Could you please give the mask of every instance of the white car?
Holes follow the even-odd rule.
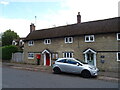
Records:
[[[93,76],[97,76],[98,74],[97,75],[98,69],[98,68],[92,65],[90,65],[80,60],[78,60],[74,58],[60,58],[56,60],[53,65],[53,69],[54,73],[59,73],[64,72],[77,74],[81,74],[83,78],[84,77],[87,78]]]

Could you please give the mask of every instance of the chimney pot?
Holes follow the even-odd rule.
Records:
[[[31,22],[30,29],[30,33],[34,31],[35,31],[35,25],[32,23]]]
[[[77,23],[81,23],[81,17],[80,12],[78,12],[77,19]]]

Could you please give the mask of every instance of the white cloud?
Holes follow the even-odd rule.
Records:
[[[61,7],[63,8],[67,8],[65,9],[60,10],[56,12],[55,12],[51,10],[49,10],[48,14],[44,15],[44,20],[42,21],[40,20],[37,21],[37,27],[39,28],[43,28],[43,26],[49,27],[53,27],[53,25],[59,26],[69,24],[73,24],[77,22],[77,13],[80,12],[81,14],[82,23],[83,22],[92,21],[97,20],[110,18],[117,17],[118,15],[118,1],[112,0],[65,0],[62,2],[61,0]],[[41,22],[45,22],[44,21],[48,23],[43,23]]]
[[[91,21],[101,19],[116,17],[118,16],[118,4],[119,0],[65,0],[65,2],[61,3],[63,7],[66,7],[70,9],[68,9],[69,13],[70,11],[73,12],[74,15],[76,12],[80,12],[82,16],[82,21]]]
[[[7,5],[10,3],[7,1],[0,1],[0,4]]]
[[[48,11],[48,14],[44,15],[43,17],[39,17],[39,15],[36,16],[38,17],[37,20],[36,28],[37,30],[39,29],[50,28],[56,26],[60,26],[68,24],[73,24],[77,22],[77,16],[76,18],[77,12],[80,12],[82,17],[82,22],[91,21],[96,20],[110,18],[119,16],[118,15],[118,2],[119,0],[87,0],[61,0],[61,7],[64,9],[59,10],[56,12],[55,12],[51,10]],[[34,24],[34,19],[33,21],[22,19],[14,19],[0,18],[0,31],[3,32],[6,30],[11,29],[18,33],[21,37],[23,37],[27,36],[30,31],[30,25],[32,21]]]
[[[58,2],[62,0],[7,0],[5,1],[14,2]]]
[[[30,26],[29,28],[30,22],[29,20],[19,19],[12,19],[0,18],[0,32],[3,32],[9,29],[14,30],[16,32],[18,32],[16,33],[22,37],[26,37],[26,34],[27,36],[30,31]]]

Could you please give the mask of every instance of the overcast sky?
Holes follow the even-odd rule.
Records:
[[[69,24],[73,24],[77,22],[77,13],[80,12],[82,20],[82,22],[94,21],[95,20],[105,19],[109,18],[118,17],[118,4],[119,0],[0,0],[0,32],[3,32],[9,29],[13,30],[18,33],[19,36],[21,37],[25,37],[29,34],[30,30],[30,25],[31,23],[35,23],[35,15],[36,17],[36,28],[37,30],[41,29],[50,28],[56,26],[60,26]]]

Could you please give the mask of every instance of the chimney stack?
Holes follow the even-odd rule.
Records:
[[[32,23],[31,22],[30,29],[30,33],[34,31],[35,31],[35,25]]]
[[[81,17],[80,12],[78,12],[77,19],[77,23],[81,23]]]

